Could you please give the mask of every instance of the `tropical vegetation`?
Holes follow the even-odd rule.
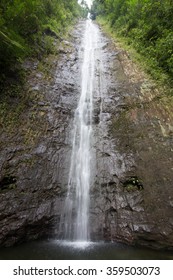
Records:
[[[50,51],[51,38],[52,36],[59,38],[67,27],[72,24],[73,19],[85,14],[84,8],[80,6],[76,0],[2,0],[0,2],[0,70],[0,85],[2,84],[5,78],[16,74],[16,68],[24,57],[29,56],[35,56],[40,57],[45,53]]]
[[[106,18],[111,28],[121,36],[127,38],[128,44],[132,44],[137,51],[144,56],[149,61],[151,68],[165,73],[172,79],[173,77],[173,0],[103,0],[94,0],[92,8],[92,17],[100,16]]]

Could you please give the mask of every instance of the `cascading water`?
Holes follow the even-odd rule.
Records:
[[[98,27],[93,24],[90,20],[86,20],[86,28],[82,44],[83,56],[83,60],[81,74],[81,93],[78,105],[75,114],[74,121],[72,150],[70,171],[69,173],[68,190],[63,214],[61,220],[61,225],[63,225],[64,239],[71,241],[89,241],[90,237],[89,224],[89,200],[91,172],[91,146],[92,130],[93,94],[93,89],[95,66],[95,50],[97,46]]]

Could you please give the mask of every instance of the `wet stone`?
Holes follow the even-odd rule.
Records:
[[[162,108],[156,98],[152,103],[155,93],[153,88],[149,93],[149,86],[143,86],[141,91],[141,78],[135,83],[131,76],[134,70],[127,56],[117,48],[100,31],[96,58],[96,65],[93,90],[93,130],[91,168],[92,177],[91,181],[89,218],[90,228],[90,236],[95,240],[119,240],[123,242],[158,248],[165,248],[173,246],[173,221],[172,217],[173,197],[173,191],[171,183],[173,179],[173,173],[170,167],[173,163],[173,158],[171,152],[172,147],[171,132],[172,115],[168,113],[162,101]],[[51,83],[38,68],[38,61],[25,61],[24,68],[28,73],[28,90],[36,91],[36,99],[30,101],[26,113],[22,115],[21,125],[17,124],[12,134],[5,132],[1,132],[0,169],[0,201],[0,245],[7,246],[34,238],[57,236],[61,217],[67,191],[72,143],[73,136],[71,132],[76,109],[81,91],[81,59],[78,51],[83,52],[81,41],[85,24],[82,20],[76,27],[69,41],[61,42],[58,58],[52,62]],[[50,56],[46,62],[50,62]],[[45,114],[39,114],[40,110]],[[160,123],[156,122],[156,116]],[[167,122],[161,122],[164,118]]]

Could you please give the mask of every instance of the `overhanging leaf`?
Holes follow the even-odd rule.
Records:
[[[21,44],[14,40],[13,40],[6,35],[6,34],[1,31],[0,32],[0,38],[1,36],[5,44],[6,43],[8,45],[12,45],[23,50],[24,48]]]

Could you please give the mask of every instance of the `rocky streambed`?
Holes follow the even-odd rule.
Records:
[[[112,40],[104,35],[100,29],[100,40],[95,54],[97,58],[96,62],[94,92],[94,113],[93,122],[94,136],[92,140],[92,178],[90,196],[90,232],[93,240],[121,241],[133,245],[137,244],[157,248],[173,248],[173,189],[172,185],[173,177],[173,114],[171,110],[172,98],[165,96],[130,59],[129,54],[118,47]],[[24,241],[41,237],[58,236],[58,228],[67,190],[71,151],[72,146],[71,133],[74,114],[80,94],[80,73],[82,58],[81,40],[84,28],[86,22],[80,21],[68,38],[57,45],[57,53],[44,58],[42,62],[28,61],[24,63],[25,70],[28,74],[27,84],[22,89],[30,97],[27,106],[16,123],[8,128],[1,124],[0,149],[0,241],[1,246],[8,246]]]

